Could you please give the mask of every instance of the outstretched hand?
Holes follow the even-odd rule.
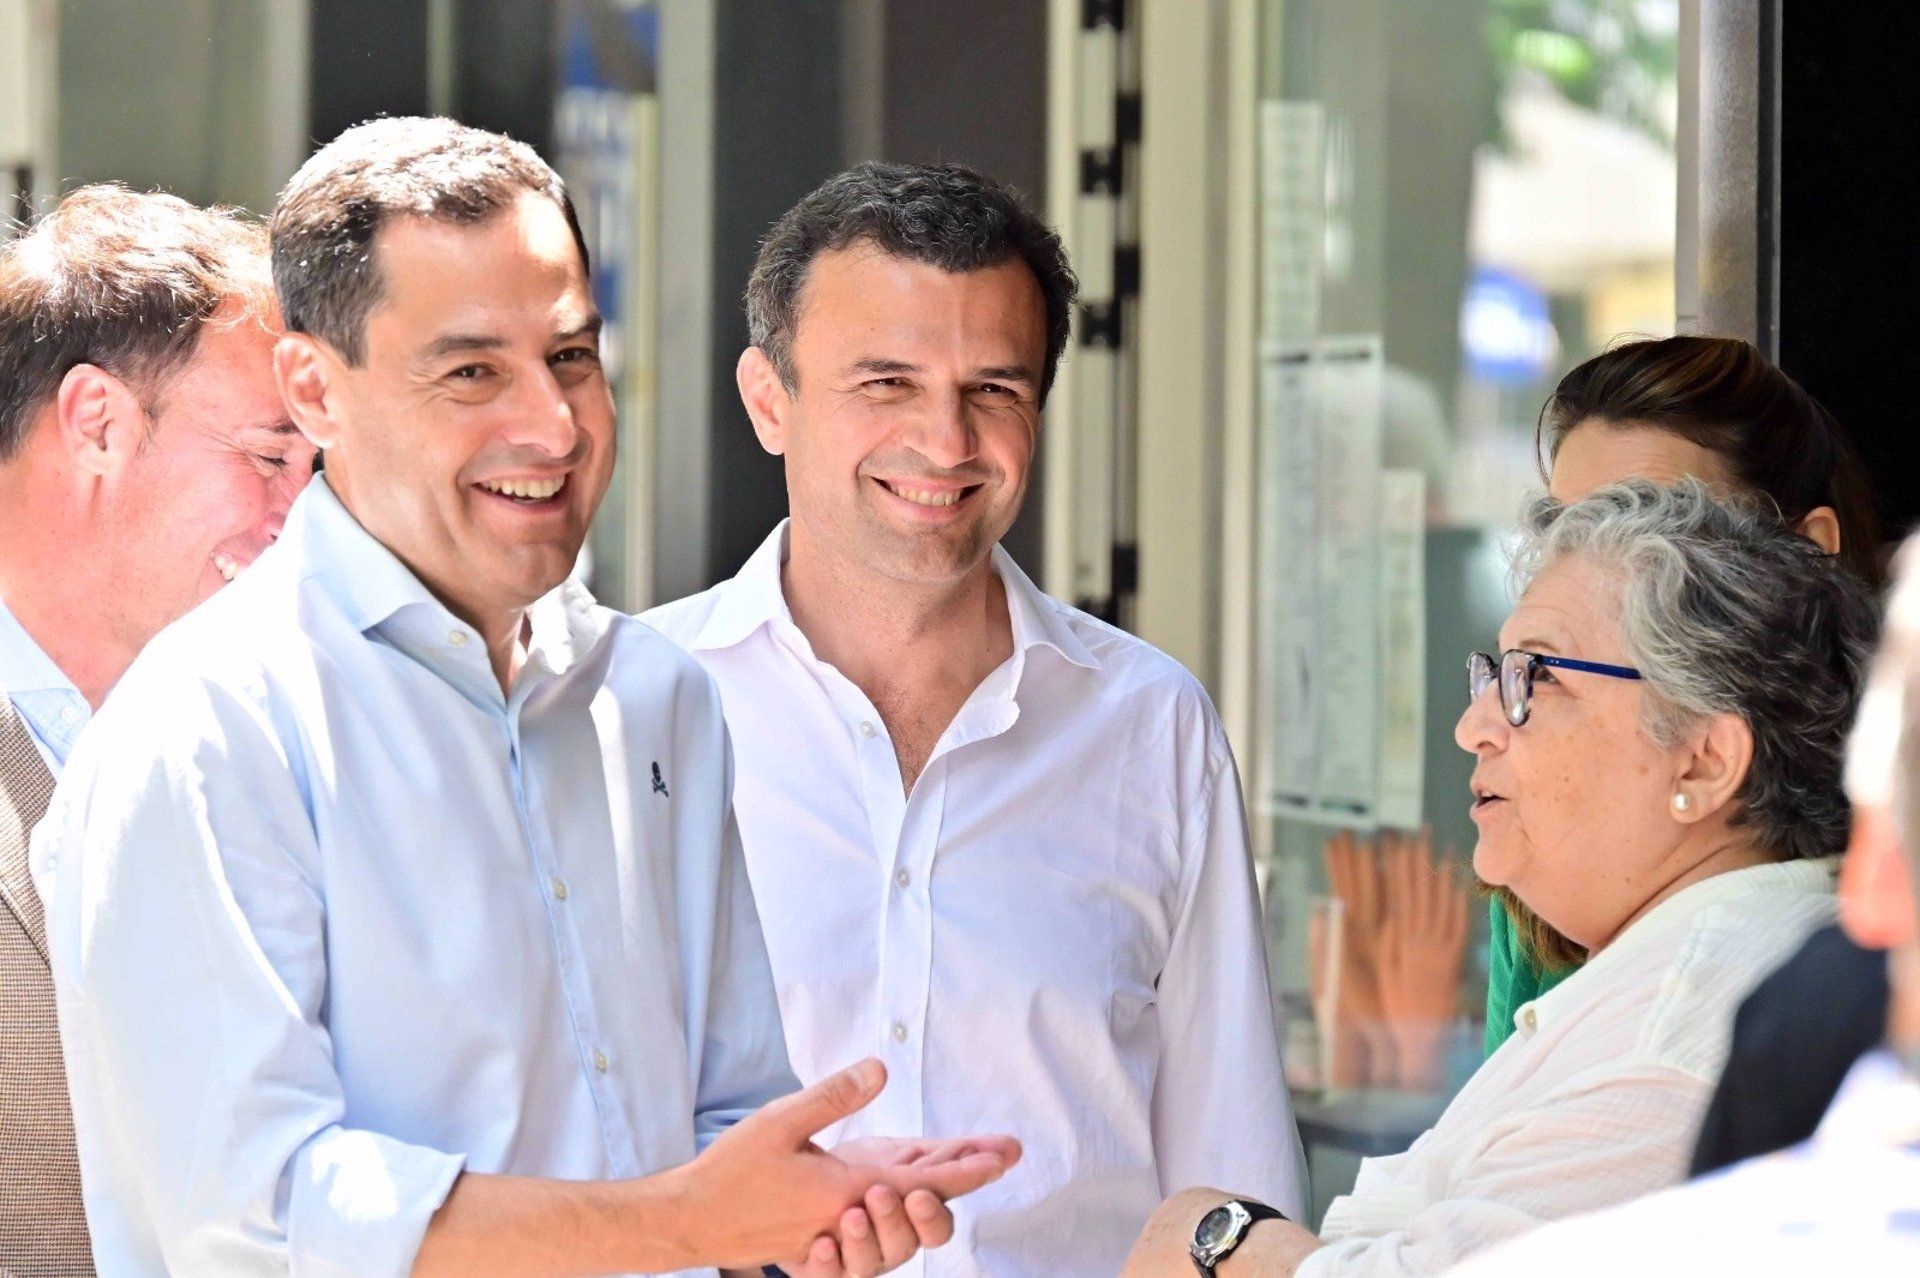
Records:
[[[944,1202],[993,1182],[1020,1156],[1018,1142],[998,1137],[958,1142],[860,1142],[851,1152],[874,1161],[852,1161],[821,1149],[812,1138],[820,1131],[860,1111],[880,1093],[886,1080],[885,1066],[872,1058],[765,1106],[721,1135],[707,1150],[678,1173],[685,1218],[692,1227],[715,1229],[714,1256],[722,1269],[745,1269],[772,1261],[799,1278],[868,1278],[900,1263],[918,1249],[921,1227],[944,1243],[953,1223]]]
[[[956,1186],[970,1183],[982,1169],[997,1165],[1002,1171],[1019,1160],[1020,1143],[1009,1136],[938,1141],[876,1137],[847,1141],[834,1148],[832,1155],[853,1167],[879,1173],[883,1180],[868,1190],[862,1205],[847,1209],[835,1234],[817,1239],[805,1265],[788,1271],[795,1278],[865,1278],[897,1268],[920,1250],[945,1245],[954,1233],[954,1220],[945,1200],[957,1195]],[[922,1183],[907,1189],[908,1178]]]

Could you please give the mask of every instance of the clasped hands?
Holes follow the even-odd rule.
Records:
[[[899,1266],[922,1248],[943,1245],[954,1232],[948,1201],[994,1182],[1021,1158],[1020,1142],[1007,1135],[941,1140],[870,1138],[844,1142],[828,1153],[813,1142],[816,1133],[858,1111],[880,1094],[886,1079],[885,1067],[871,1058],[765,1107],[719,1136],[705,1152],[677,1172],[685,1221],[712,1230],[716,1248],[696,1249],[717,1259],[723,1269],[750,1274],[770,1258],[794,1278],[868,1278]]]

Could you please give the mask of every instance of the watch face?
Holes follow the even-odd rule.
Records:
[[[1224,1205],[1210,1212],[1203,1218],[1195,1232],[1194,1242],[1197,1247],[1211,1252],[1222,1246],[1232,1238],[1235,1224],[1235,1214],[1230,1207]]]

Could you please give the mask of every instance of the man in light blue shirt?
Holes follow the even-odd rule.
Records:
[[[29,873],[27,841],[70,751],[97,706],[152,635],[238,574],[275,536],[293,498],[312,473],[313,449],[287,420],[270,362],[279,327],[263,229],[224,212],[203,210],[171,196],[95,185],[78,189],[0,252],[0,1272],[42,1277],[93,1272],[47,954],[43,907]]]
[[[796,1097],[730,803],[731,765],[717,694],[691,658],[565,581],[611,474],[615,434],[583,244],[559,180],[528,147],[447,121],[391,119],[354,128],[312,157],[284,190],[272,224],[275,279],[291,332],[275,352],[278,381],[295,422],[324,452],[327,470],[294,507],[280,541],[235,588],[165,633],[141,656],[75,757],[35,846],[36,871],[53,887],[50,934],[95,1253],[102,1275],[703,1273],[778,1261],[805,1275],[871,1274],[952,1229],[941,1199],[988,1182],[1018,1155],[1012,1141],[872,1145],[827,1156],[809,1138],[874,1097],[885,1072],[867,1061]]]

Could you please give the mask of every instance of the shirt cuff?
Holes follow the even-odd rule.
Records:
[[[465,1157],[399,1141],[373,1132],[331,1128],[310,1141],[297,1155],[292,1171],[292,1190],[287,1219],[290,1271],[295,1278],[408,1278],[430,1221],[464,1167]]]

